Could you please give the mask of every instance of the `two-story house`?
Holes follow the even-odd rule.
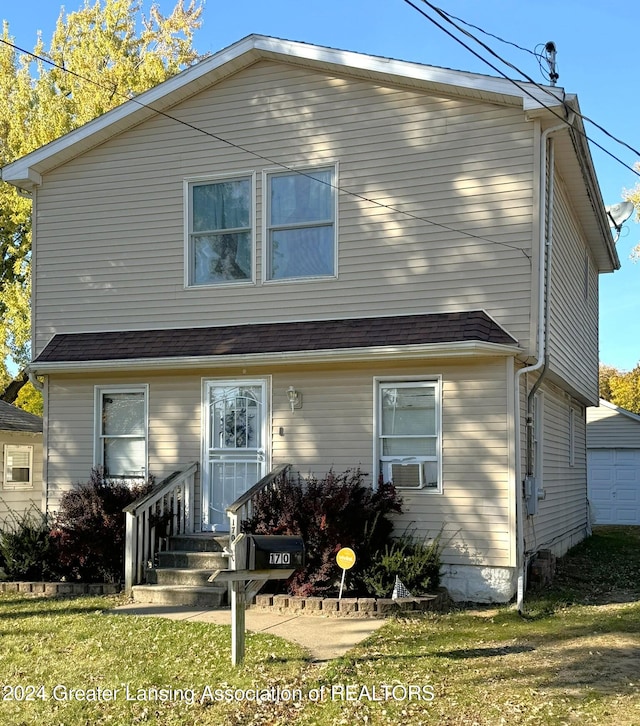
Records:
[[[226,529],[225,507],[276,465],[288,461],[302,473],[363,467],[374,486],[380,476],[401,488],[405,507],[396,527],[434,535],[443,525],[451,540],[444,556],[443,582],[457,599],[509,600],[523,584],[526,564],[539,548],[561,553],[588,533],[584,407],[598,401],[598,275],[619,267],[575,96],[553,88],[252,35],[3,169],[3,178],[33,197],[33,372],[45,378],[45,477],[49,509],[94,466],[104,466],[110,476],[164,475],[197,461],[195,527],[209,532]]]

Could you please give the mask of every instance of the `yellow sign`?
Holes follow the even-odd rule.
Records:
[[[350,548],[346,547],[341,549],[340,549],[336,556],[336,561],[339,567],[345,570],[349,569],[354,566],[356,559],[355,552]]]

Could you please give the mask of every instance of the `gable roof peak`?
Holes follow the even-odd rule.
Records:
[[[563,89],[520,83],[516,85],[510,80],[378,56],[256,34],[251,34],[188,68],[97,118],[4,167],[0,173],[3,180],[27,191],[40,184],[43,175],[94,147],[160,113],[164,113],[177,104],[213,85],[262,60],[290,63],[327,72],[339,72],[378,82],[395,83],[421,91],[447,94],[534,111],[550,105],[562,105],[564,96]]]

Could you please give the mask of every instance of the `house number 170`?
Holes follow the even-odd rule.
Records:
[[[289,565],[291,562],[291,554],[288,552],[269,552],[269,564],[274,565]]]

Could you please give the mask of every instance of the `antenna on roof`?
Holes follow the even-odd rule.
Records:
[[[559,78],[559,75],[556,68],[556,47],[554,41],[550,41],[545,44],[544,50],[545,52],[545,59],[549,67],[549,77],[551,86],[555,86]]]
[[[606,214],[609,219],[609,225],[616,230],[616,236],[614,242],[616,242],[619,238],[622,226],[631,216],[634,210],[634,203],[627,201],[605,207]]]

